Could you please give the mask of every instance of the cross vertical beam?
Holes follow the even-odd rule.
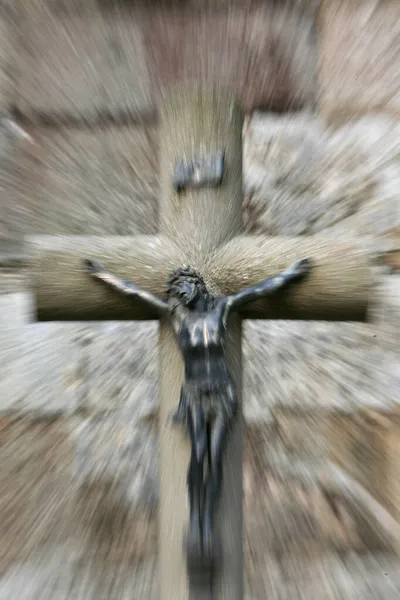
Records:
[[[187,263],[196,268],[207,278],[210,256],[220,245],[240,233],[242,224],[242,113],[231,96],[218,90],[184,89],[180,88],[168,96],[163,105],[160,136],[161,198],[161,233],[174,241],[185,254]],[[216,523],[221,535],[222,547],[221,563],[210,581],[208,574],[187,576],[183,540],[188,521],[188,508],[186,478],[189,461],[189,447],[184,432],[171,428],[168,422],[171,412],[176,408],[183,379],[182,359],[168,326],[162,322],[160,329],[160,490],[159,524],[160,600],[199,600],[212,598],[218,600],[243,600],[243,571],[242,548],[243,529],[242,506],[242,410],[230,433],[225,453],[223,483]],[[224,151],[224,170],[221,184],[187,187],[179,191],[172,185],[176,164],[202,156],[218,155]],[[241,325],[239,317],[231,325],[227,354],[229,367],[236,380],[239,397],[241,390]]]
[[[84,270],[84,260],[88,258],[103,261],[109,270],[149,292],[164,297],[166,282],[171,271],[186,264],[197,269],[204,278],[209,292],[215,295],[231,294],[278,273],[300,258],[312,258],[312,270],[309,276],[290,291],[249,304],[241,314],[241,318],[365,320],[371,282],[371,258],[362,248],[363,244],[316,236],[304,236],[297,239],[241,236],[242,178],[242,113],[229,96],[215,88],[210,91],[180,89],[166,99],[162,115],[161,140],[161,232],[158,236],[112,237],[46,237],[30,238],[31,287],[36,297],[36,317],[40,320],[80,320],[157,319],[153,310],[139,301],[135,302],[96,282]],[[177,407],[183,375],[182,360],[167,324],[162,321],[160,331],[161,412],[160,417],[161,483],[159,543],[161,600],[243,600],[242,521],[242,439],[243,419],[240,407],[237,423],[233,426],[224,457],[223,487],[216,522],[222,538],[222,559],[212,581],[212,590],[208,577],[188,581],[182,537],[188,520],[186,477],[188,465],[188,444],[185,432],[171,426],[168,418]],[[239,317],[229,323],[229,336],[226,351],[229,370],[235,378],[239,400],[241,395],[241,326]],[[220,158],[223,152],[223,176],[220,180],[221,161],[209,161],[211,154]],[[205,177],[199,176],[198,164],[205,166]],[[179,167],[178,185],[174,176],[177,163]]]

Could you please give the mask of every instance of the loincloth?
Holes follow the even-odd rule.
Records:
[[[203,411],[204,417],[207,422],[215,420],[218,416],[222,415],[228,420],[232,419],[237,411],[237,399],[235,387],[232,381],[198,381],[194,382],[188,381],[183,384],[179,406],[177,411],[181,420],[186,420],[188,410],[197,407]]]

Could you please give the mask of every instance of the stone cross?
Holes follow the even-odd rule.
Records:
[[[41,321],[131,320],[157,318],[150,310],[94,282],[82,267],[85,258],[95,258],[105,264],[108,270],[163,298],[170,271],[188,264],[202,273],[209,291],[216,295],[229,295],[281,272],[297,259],[310,258],[313,266],[309,276],[290,290],[250,304],[229,323],[226,352],[229,369],[234,377],[240,401],[242,372],[241,355],[241,318],[266,319],[365,320],[371,278],[368,261],[363,250],[353,244],[321,236],[305,236],[297,239],[242,235],[242,112],[228,92],[215,88],[176,89],[165,98],[161,111],[160,143],[161,193],[159,235],[128,237],[43,237],[30,239],[32,255],[32,288],[35,294],[37,319]],[[183,548],[183,538],[188,519],[186,480],[189,451],[187,439],[183,432],[170,424],[170,415],[177,408],[183,376],[182,360],[171,331],[162,319],[160,326],[159,350],[160,372],[160,457],[159,560],[160,599],[165,600],[200,600],[205,597],[220,600],[243,600],[243,526],[242,491],[243,419],[241,411],[229,435],[223,466],[223,482],[216,523],[222,546],[221,565],[210,580],[206,575],[201,582],[187,573]],[[217,156],[223,154],[223,164],[215,163],[216,172],[223,167],[222,181],[203,181],[204,172],[197,184],[186,186],[184,180],[173,182],[183,160],[183,176],[187,175],[187,165],[193,158]]]

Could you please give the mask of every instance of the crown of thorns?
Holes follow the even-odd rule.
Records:
[[[167,294],[173,294],[179,291],[179,283],[183,280],[189,283],[194,283],[199,290],[202,294],[207,296],[209,295],[203,278],[196,269],[189,266],[185,266],[177,269],[173,272],[171,274],[167,282]]]

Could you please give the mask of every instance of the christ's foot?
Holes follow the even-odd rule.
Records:
[[[221,545],[220,540],[217,534],[210,528],[205,528],[203,534],[203,564],[204,568],[212,569],[216,566],[219,561],[221,557]]]
[[[194,527],[190,526],[185,536],[185,546],[187,565],[189,570],[194,570],[202,568],[202,564],[203,552],[202,547],[201,532],[199,527]]]

